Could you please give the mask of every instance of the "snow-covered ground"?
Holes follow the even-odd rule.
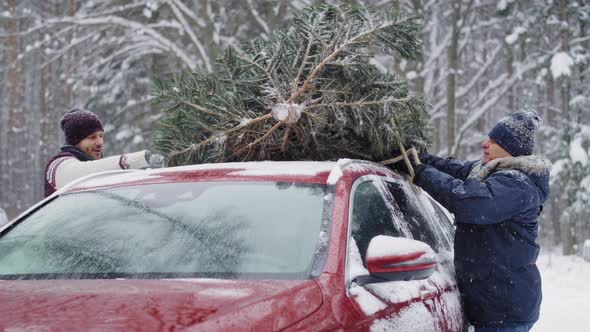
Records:
[[[590,331],[590,263],[577,256],[563,256],[551,251],[545,251],[539,258],[538,265],[542,275],[543,289],[543,299],[540,319],[531,331],[536,332],[551,332],[555,331],[584,332]]]

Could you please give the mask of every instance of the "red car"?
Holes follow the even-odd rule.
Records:
[[[213,164],[138,171],[119,171],[95,174],[75,182],[39,203],[0,230],[0,327],[6,330],[65,331],[159,331],[188,330],[207,331],[331,331],[335,330],[368,331],[460,331],[463,327],[462,311],[452,265],[452,223],[446,210],[398,174],[378,164],[353,160],[341,160],[337,162],[262,162]]]

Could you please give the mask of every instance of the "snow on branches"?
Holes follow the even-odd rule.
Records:
[[[294,18],[285,29],[273,32],[267,40],[256,39],[242,45],[243,54],[229,47],[220,61],[220,74],[210,74],[204,69],[180,73],[173,80],[156,80],[155,101],[168,106],[156,132],[154,142],[156,147],[169,155],[173,164],[253,160],[321,160],[345,157],[379,160],[389,157],[402,145],[426,146],[429,142],[428,112],[424,100],[412,94],[406,82],[389,73],[382,73],[369,61],[375,49],[411,59],[420,53],[420,21],[414,17],[404,17],[395,12],[378,11],[363,7],[324,5],[319,7],[307,8]]]

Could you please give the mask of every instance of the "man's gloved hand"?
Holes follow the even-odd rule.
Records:
[[[156,151],[145,150],[145,158],[147,162],[151,168],[159,168],[166,167],[168,162],[167,157],[162,154]]]

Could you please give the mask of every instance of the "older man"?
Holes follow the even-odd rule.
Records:
[[[121,169],[133,169],[151,167],[161,167],[164,163],[164,159],[161,155],[144,150],[138,152],[103,158],[102,157],[104,130],[100,119],[94,113],[78,109],[74,109],[66,114],[61,121],[61,127],[65,135],[66,145],[61,147],[61,152],[50,159],[45,168],[45,196],[48,196],[69,182],[76,179],[96,172]]]
[[[538,226],[537,219],[549,194],[549,176],[551,164],[543,158],[532,155],[534,144],[534,131],[543,123],[535,111],[519,111],[501,120],[489,133],[488,138],[482,143],[483,157],[481,161],[461,161],[420,154],[422,164],[417,166],[414,181],[455,215],[456,223],[455,246],[455,268],[467,318],[477,332],[492,331],[528,331],[538,319],[541,300],[541,276],[535,264],[539,251],[539,246],[536,242]]]

